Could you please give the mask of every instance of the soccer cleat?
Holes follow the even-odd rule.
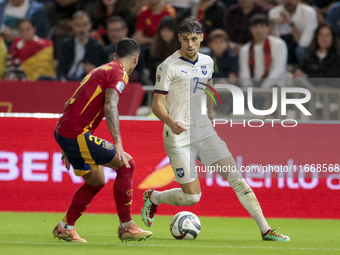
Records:
[[[144,223],[147,227],[151,227],[153,225],[154,217],[154,216],[157,211],[157,205],[154,204],[150,199],[151,193],[155,190],[151,189],[144,192],[143,197],[144,195],[144,203],[141,214],[142,214],[142,218]]]
[[[265,241],[290,241],[290,238],[287,236],[285,236],[275,231],[275,229],[269,229],[265,234],[261,234],[262,236],[262,240]]]
[[[125,228],[118,227],[118,236],[121,241],[137,241],[146,240],[146,238],[150,238],[152,236],[152,232],[143,230],[137,226],[134,222],[132,222]]]
[[[65,240],[65,241],[74,242],[86,243],[87,241],[84,239],[80,238],[80,237],[77,233],[75,228],[74,226],[71,230],[67,230],[61,227],[60,223],[58,223],[54,229],[52,233],[55,237],[54,238],[58,237],[57,238]]]

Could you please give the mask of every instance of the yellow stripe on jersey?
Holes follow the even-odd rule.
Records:
[[[82,134],[78,135],[77,140],[79,147],[79,149],[83,159],[84,159],[86,164],[93,165],[95,164],[95,161],[93,160],[86,143],[85,136],[86,131],[85,130]],[[76,174],[76,171],[75,172]]]
[[[95,97],[99,95],[102,91],[101,86],[100,88],[99,84],[96,90],[87,103],[80,114],[79,115],[79,116],[84,112],[87,107]]]
[[[91,123],[84,128],[84,131],[85,133],[89,131],[90,128],[92,128],[92,125],[95,120],[98,116],[100,114],[101,110],[99,110],[99,111],[95,117],[91,122]]]
[[[128,83],[129,78],[125,71],[124,70],[124,74],[123,79],[126,84]]]

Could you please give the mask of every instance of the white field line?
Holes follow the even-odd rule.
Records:
[[[204,245],[174,245],[156,244],[152,244],[130,243],[123,243],[119,244],[115,243],[111,244],[101,243],[88,243],[84,244],[77,244],[75,245],[80,245],[103,246],[134,246],[138,247],[142,246],[147,247],[172,247],[176,248],[180,247],[185,248],[212,248],[223,249],[227,248],[232,249],[252,249],[275,250],[312,250],[319,251],[317,250],[324,251],[340,251],[340,248],[310,248],[288,247],[260,247],[240,246],[236,246],[228,245],[224,246]],[[0,241],[0,244],[30,244],[49,245],[53,244],[54,245],[58,243],[54,242],[22,242],[10,241],[6,242]],[[59,241],[63,244],[70,244],[65,242],[61,241]]]

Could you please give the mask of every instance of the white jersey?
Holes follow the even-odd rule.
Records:
[[[176,147],[186,146],[195,141],[203,139],[216,134],[207,115],[201,115],[202,103],[202,98],[206,93],[201,89],[205,89],[205,84],[212,78],[213,68],[213,61],[209,56],[198,53],[197,59],[193,62],[182,57],[177,50],[176,52],[167,58],[163,63],[158,66],[156,74],[156,82],[154,92],[167,95],[164,104],[166,109],[171,117],[176,121],[182,122],[184,127],[188,130],[178,135],[173,134],[168,126],[164,124],[163,137],[164,143],[171,146]]]

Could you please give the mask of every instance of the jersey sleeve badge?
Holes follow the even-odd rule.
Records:
[[[125,83],[121,81],[119,81],[116,85],[117,90],[121,93],[123,92],[121,91],[123,91],[125,87]]]

